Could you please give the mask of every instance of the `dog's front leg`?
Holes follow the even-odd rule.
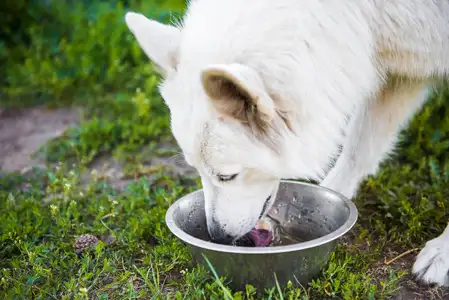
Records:
[[[324,179],[320,185],[334,190],[349,198],[353,197],[357,191],[358,186],[365,176],[375,173],[380,163],[393,148],[400,130],[420,107],[427,97],[428,93],[427,82],[423,81],[414,82],[394,77],[377,93],[377,98],[367,102],[365,106],[360,108],[358,112],[351,118],[342,152],[335,165]]]

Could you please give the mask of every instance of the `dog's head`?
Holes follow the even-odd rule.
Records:
[[[179,28],[162,24],[135,13],[127,13],[126,23],[144,51],[165,77],[159,89],[170,110],[172,132],[183,152],[186,161],[197,169],[201,177],[204,192],[207,221],[209,232],[213,239],[223,242],[231,242],[243,236],[253,228],[258,220],[266,214],[274,202],[281,177],[292,177],[315,178],[327,161],[329,150],[323,142],[324,148],[308,146],[311,141],[321,142],[314,132],[302,135],[303,139],[299,142],[291,142],[299,136],[294,127],[296,122],[281,108],[282,104],[266,83],[262,75],[252,67],[240,63],[212,64],[205,64],[198,58],[199,63],[191,62],[195,57],[183,57],[183,36]],[[292,160],[290,153],[294,153],[301,160]],[[307,127],[302,130],[308,131]]]

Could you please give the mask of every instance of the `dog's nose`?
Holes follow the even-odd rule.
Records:
[[[214,243],[225,245],[230,245],[233,241],[233,237],[229,235],[225,235],[217,238],[211,238]]]
[[[229,245],[233,242],[234,238],[230,235],[228,234],[218,226],[215,226],[209,230],[210,237],[212,241],[213,242],[218,244]]]

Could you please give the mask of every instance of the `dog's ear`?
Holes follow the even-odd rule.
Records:
[[[214,107],[221,113],[237,120],[248,126],[257,133],[265,133],[276,112],[274,103],[268,92],[260,75],[253,69],[244,65],[238,64],[229,64],[225,65],[211,65],[202,71],[201,78],[203,87],[206,93],[211,100]]]
[[[159,72],[165,75],[170,71],[175,70],[178,62],[178,51],[181,37],[181,33],[179,28],[170,25],[166,25],[153,20],[151,20],[140,14],[132,12],[128,12],[125,16],[125,21],[128,27],[135,37],[140,46],[145,53],[159,69]]]

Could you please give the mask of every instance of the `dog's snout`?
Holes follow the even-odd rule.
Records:
[[[214,227],[214,229],[210,230],[210,237],[213,243],[214,242],[215,243],[227,245],[232,243],[234,238],[219,227],[217,226],[218,227]]]
[[[229,245],[233,243],[234,238],[228,234],[225,234],[225,235],[217,237],[211,238],[214,243],[216,243],[224,245]]]
[[[214,222],[209,230],[209,234],[212,241],[212,242],[220,244],[230,244],[234,241],[234,237],[224,231],[223,229],[218,223]]]

